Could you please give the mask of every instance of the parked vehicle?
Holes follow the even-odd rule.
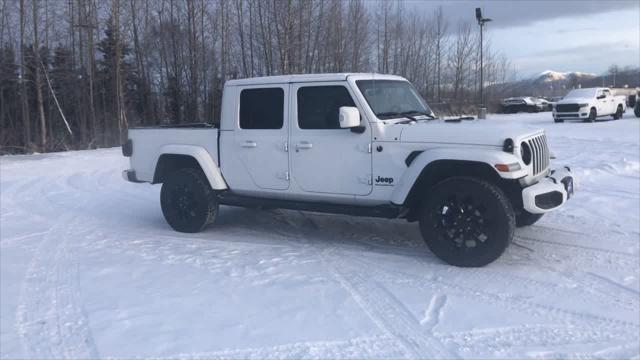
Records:
[[[529,112],[537,112],[544,111],[548,110],[548,101],[544,99],[533,97],[513,97],[502,100],[501,106],[502,112],[506,113]]]
[[[486,265],[499,257],[512,239],[515,227],[534,224],[544,214],[563,205],[573,192],[573,178],[568,168],[552,170],[545,131],[477,120],[438,119],[412,85],[403,77],[375,74],[324,74],[263,77],[228,81],[224,87],[220,128],[207,127],[130,129],[122,154],[130,157],[130,169],[123,172],[125,179],[134,182],[163,183],[160,195],[162,211],[168,223],[179,232],[198,232],[215,220],[219,205],[260,206],[387,218],[400,218],[419,222],[422,235],[432,252],[449,264],[466,267]]]
[[[553,112],[553,118],[556,123],[568,120],[581,120],[590,122],[594,122],[598,117],[612,116],[614,120],[620,119],[626,111],[626,96],[614,96],[609,88],[584,88],[582,89],[575,89],[571,91],[561,100],[556,103]]]
[[[634,112],[635,116],[640,118],[640,90],[637,90],[637,92],[636,96],[634,100]]]

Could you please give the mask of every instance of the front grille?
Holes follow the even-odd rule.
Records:
[[[578,112],[580,108],[578,104],[557,104],[556,107],[556,111],[559,112]]]
[[[549,165],[550,154],[545,134],[542,134],[531,138],[526,141],[529,146],[531,150],[531,164],[533,171],[533,175],[535,176],[541,173],[547,169]]]

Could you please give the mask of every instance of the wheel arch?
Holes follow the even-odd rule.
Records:
[[[520,193],[521,189],[517,179],[504,179],[493,166],[483,161],[467,159],[463,160],[437,159],[424,165],[415,179],[407,193],[404,195],[394,193],[396,202],[408,209],[407,218],[410,221],[414,221],[429,189],[436,184],[448,178],[465,176],[478,178],[489,182],[496,185],[503,190],[511,202],[514,209],[522,207],[522,201]]]
[[[152,183],[162,183],[168,174],[176,170],[183,168],[198,168],[202,170],[212,189],[217,190],[227,189],[227,185],[221,173],[220,169],[208,152],[203,148],[199,146],[177,145],[169,145],[161,148],[156,164]]]

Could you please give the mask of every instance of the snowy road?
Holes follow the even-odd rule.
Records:
[[[216,225],[197,235],[174,233],[163,220],[159,205],[159,186],[124,183],[119,174],[128,164],[117,149],[0,158],[1,211],[0,216],[0,354],[2,358],[86,358],[90,357],[231,358],[640,358],[640,120],[629,114],[619,121],[553,124],[549,113],[494,116],[490,121],[522,122],[545,127],[558,164],[570,164],[580,182],[577,195],[566,207],[543,218],[536,226],[517,230],[515,241],[500,260],[482,269],[461,269],[442,264],[426,248],[414,223],[277,210],[268,211],[223,207]]]

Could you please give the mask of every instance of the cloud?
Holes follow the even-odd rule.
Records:
[[[615,50],[628,50],[633,49],[633,45],[626,41],[617,41],[613,42],[609,42],[593,43],[576,46],[550,49],[535,52],[530,55],[534,57],[543,56],[554,56],[558,55],[565,56],[568,54],[575,56],[581,56],[587,54],[598,53],[602,53],[602,49]]]
[[[482,7],[484,16],[494,19],[490,26],[496,28],[522,26],[530,25],[537,22],[560,18],[574,18],[592,14],[600,14],[612,11],[626,10],[635,12],[640,16],[640,2],[633,0],[585,0],[581,1],[563,0],[554,1],[526,0],[515,1],[483,0],[478,1],[466,0],[459,1],[417,1],[408,3],[419,9],[425,10],[429,13],[441,5],[446,17],[453,22],[464,21],[475,21],[474,8]]]
[[[582,71],[594,73],[603,73],[609,65],[616,64],[622,67],[629,66],[637,66],[637,61],[640,57],[640,50],[628,41],[618,41],[616,42],[598,42],[590,44],[561,48],[546,49],[534,52],[526,56],[521,56],[513,59],[514,64],[520,69],[524,70],[524,78],[536,73],[543,69],[549,68],[558,71]],[[607,51],[602,51],[602,49],[607,49]]]

